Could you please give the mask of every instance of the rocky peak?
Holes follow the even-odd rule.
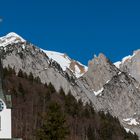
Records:
[[[123,58],[119,65],[120,70],[126,72],[136,79],[136,80],[140,82],[140,50],[137,50],[133,52],[133,55],[129,55],[129,56]]]
[[[105,55],[101,53],[98,57],[96,56],[93,57],[95,58],[90,61],[89,62],[88,66],[88,70],[84,75],[83,77],[85,78],[87,82],[94,91],[97,91],[101,89],[105,83],[109,81],[112,77],[118,73],[119,73],[119,70],[107,59]]]
[[[104,60],[104,62],[108,61],[107,57],[102,53],[100,53],[98,57],[98,61],[99,59],[102,63]]]
[[[90,61],[88,63],[88,67],[92,67],[93,65],[94,64],[99,65],[97,64],[101,65],[100,64],[104,65],[108,60],[104,54],[100,53],[98,57],[95,55],[94,54],[94,58]]]

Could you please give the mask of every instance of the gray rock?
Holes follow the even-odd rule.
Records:
[[[99,56],[97,57],[95,56],[93,60],[89,61],[88,66],[88,70],[83,76],[86,80],[90,87],[95,91],[97,91],[101,89],[106,82],[110,81],[112,77],[118,73],[119,73],[119,70],[103,55],[105,54],[99,54]]]
[[[140,91],[139,84],[135,79],[123,72],[122,73],[113,77],[110,82],[104,85],[104,89],[101,96],[97,96],[99,102],[101,103],[102,107],[102,108],[98,110],[103,110],[107,112],[109,111],[113,116],[117,116],[122,124],[127,128],[128,128],[134,132],[136,132],[140,137],[140,126],[139,124],[135,125],[135,121],[134,124],[132,121],[132,125],[129,125],[129,123],[124,121],[124,119],[132,118],[134,120],[136,117],[137,119],[137,123],[140,123],[140,117],[139,119],[140,113]]]
[[[140,82],[140,50],[136,50],[138,51],[135,51],[131,57],[122,62],[121,62],[120,66],[120,70],[121,70],[128,73],[129,74],[133,77],[138,81]]]

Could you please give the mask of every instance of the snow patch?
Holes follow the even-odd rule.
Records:
[[[15,33],[13,32],[10,33],[3,37],[0,37],[0,46],[3,46],[4,47],[10,44],[21,42],[25,42],[25,40],[21,37]]]
[[[132,54],[134,55],[129,55],[125,57],[120,61],[114,63],[114,65],[118,68],[120,68],[120,65],[124,63],[126,60],[130,60],[136,55],[137,51],[136,51]]]
[[[120,68],[121,61],[117,61],[119,62],[115,62],[114,65],[118,68]]]
[[[81,71],[77,65],[75,65],[75,70],[76,74],[75,72],[76,77],[78,77],[82,76],[81,73]]]
[[[64,71],[67,69],[65,68],[69,68],[70,64],[71,63],[70,58],[69,58],[66,56],[65,58],[63,53],[61,53],[51,51],[47,51],[43,50],[47,55],[49,58],[54,60],[58,63],[59,63],[63,70]]]
[[[22,45],[22,48],[25,49],[27,47],[24,45]]]
[[[77,66],[79,65],[76,65],[74,66],[75,70],[74,72],[72,69],[70,69],[70,67],[70,65],[72,61],[73,60],[66,55],[66,54],[53,51],[49,51],[45,50],[42,49],[42,51],[46,53],[47,56],[51,59],[55,61],[59,64],[60,64],[60,65],[64,72],[65,70],[66,72],[67,67],[69,69],[72,71],[77,78],[81,77],[84,73],[82,73],[79,67]],[[78,64],[84,67],[85,71],[86,72],[88,68],[86,68],[88,67],[84,65],[79,62],[77,62]]]
[[[134,56],[129,55],[127,56],[122,59],[122,63],[123,63],[127,60],[129,60]]]
[[[121,71],[119,71],[118,75],[122,74],[121,73]]]
[[[110,80],[109,80],[105,82],[107,83],[106,84],[110,82]]]
[[[136,134],[134,132],[129,129],[124,127],[124,128],[128,134],[130,131],[132,134]]]
[[[130,123],[127,124],[131,125],[139,125],[139,122],[136,121],[136,119],[132,119],[130,122]]]
[[[104,89],[103,86],[100,90],[96,91],[94,91],[95,96],[97,96],[101,94]]]
[[[139,125],[139,121],[138,123],[135,118],[126,118],[128,119],[123,119],[123,121],[127,123],[129,125]]]

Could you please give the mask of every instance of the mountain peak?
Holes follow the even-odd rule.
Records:
[[[11,32],[6,35],[0,38],[1,39],[6,38],[10,38],[15,37],[23,41],[24,42],[25,41],[21,36],[14,32]]]
[[[124,58],[121,59],[123,60],[115,62],[114,64],[117,68],[121,68],[119,67],[125,63],[127,63],[127,62],[132,60],[135,56],[140,55],[140,49],[139,49],[135,51],[134,51],[132,55],[125,56]]]
[[[6,35],[2,37],[0,37],[0,46],[3,46],[4,47],[10,44],[12,44],[22,42],[22,43],[26,41],[20,36],[14,32],[11,32]]]
[[[121,61],[114,63],[116,66],[117,67],[122,71],[126,72],[127,73],[133,77],[138,81],[140,82],[140,70],[139,72],[140,68],[140,49],[139,49],[135,51],[134,51],[132,55],[127,56],[122,59]]]
[[[118,69],[108,60],[104,54],[101,53],[97,56],[99,57],[95,57],[90,61],[89,62],[88,66],[88,70],[84,75],[84,76],[86,79],[91,88],[95,91],[97,91],[101,89],[102,89],[103,85],[107,83],[106,82],[111,80],[111,78],[115,75],[117,75],[118,71]]]
[[[8,37],[13,36],[20,37],[17,33],[13,32],[11,32],[6,35],[7,37],[10,36]]]
[[[102,53],[100,53],[98,57],[100,59],[102,59],[107,60],[106,56]]]
[[[102,53],[101,52],[98,56],[94,55],[94,58],[88,62],[88,67],[92,66],[94,64],[100,64],[105,65],[108,61],[108,60],[104,54]]]

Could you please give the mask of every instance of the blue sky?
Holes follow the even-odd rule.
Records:
[[[10,32],[15,32],[17,33],[29,41],[42,48],[67,53],[71,57],[82,62],[82,63],[87,64],[89,59],[92,59],[93,55],[101,52],[105,54],[110,60],[114,62],[121,59],[123,57],[132,53],[132,52],[140,47],[140,1],[136,0],[99,0],[20,0],[2,0],[0,4],[0,15],[3,19],[3,22],[0,23],[0,37]]]

